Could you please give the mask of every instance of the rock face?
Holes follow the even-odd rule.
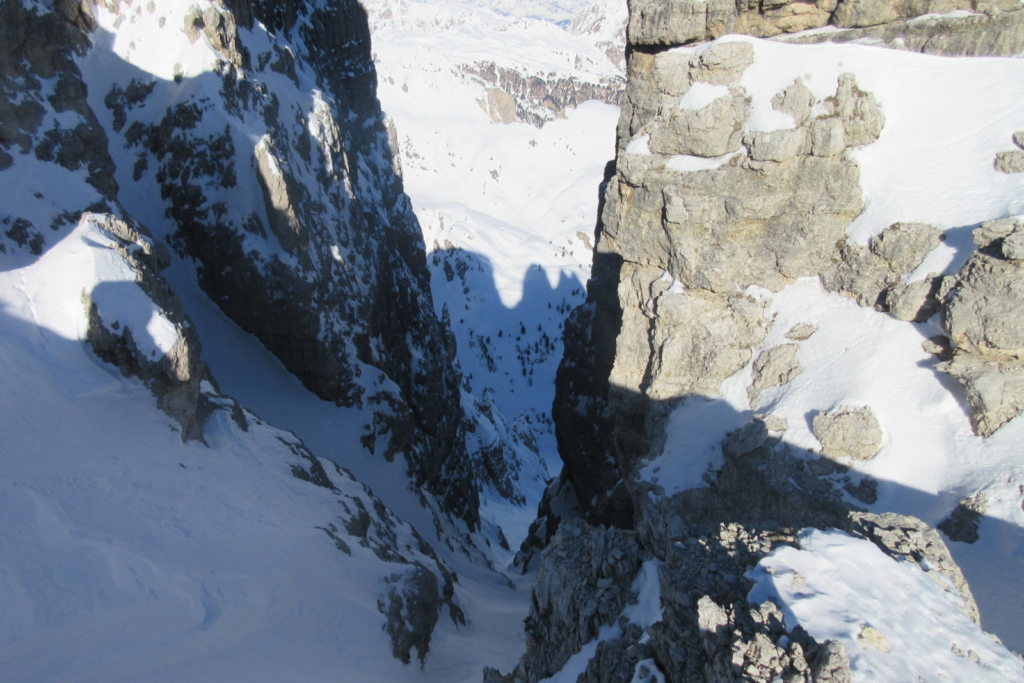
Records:
[[[121,198],[126,210],[171,244],[179,256],[196,262],[200,287],[239,326],[258,337],[305,386],[325,400],[368,410],[361,443],[389,460],[403,457],[415,485],[438,498],[442,509],[476,526],[480,485],[509,488],[466,452],[466,414],[450,329],[434,312],[422,234],[402,185],[394,148],[396,137],[379,108],[366,12],[355,0],[318,0],[277,3],[238,0],[185,11],[147,11],[112,2],[102,5],[103,21],[118,22],[118,32],[162,30],[208,67],[176,64],[173,78],[159,78],[131,66],[132,57],[112,53],[114,78],[91,72],[85,79],[116,144],[129,150],[117,176],[134,189]]]
[[[743,86],[756,49],[749,41],[728,38],[692,49],[679,48],[733,32],[767,37],[829,25],[845,29],[827,33],[843,40],[854,31],[912,26],[907,19],[929,12],[950,12],[957,5],[851,1],[749,5],[635,0],[630,3],[628,78],[619,125],[616,159],[606,174],[587,304],[569,318],[553,413],[564,469],[554,492],[574,491],[582,519],[551,525],[550,500],[541,530],[552,539],[540,556],[539,586],[554,582],[579,588],[588,576],[587,553],[565,543],[566,534],[597,539],[617,528],[637,545],[638,563],[658,565],[661,616],[650,625],[614,613],[603,622],[616,630],[597,645],[581,681],[656,680],[851,680],[850,660],[839,642],[817,642],[799,629],[787,630],[774,603],[751,604],[748,570],[775,547],[794,544],[799,527],[836,528],[871,541],[891,557],[940,574],[975,622],[978,611],[957,566],[936,531],[912,517],[867,514],[856,506],[878,501],[877,482],[849,471],[849,464],[876,456],[887,441],[872,406],[853,403],[808,414],[808,426],[821,443],[820,456],[781,439],[790,422],[767,412],[788,383],[805,381],[801,351],[818,332],[813,313],[776,331],[774,296],[797,280],[815,278],[823,289],[902,320],[921,322],[942,311],[955,354],[943,367],[966,384],[980,433],[989,433],[1021,410],[1016,402],[1020,352],[1015,326],[1020,250],[1016,223],[995,223],[978,232],[979,251],[954,278],[911,276],[943,240],[941,229],[924,223],[896,222],[860,245],[847,238],[848,228],[864,208],[854,151],[876,142],[885,129],[887,112],[850,72],[840,74],[830,95],[797,77],[769,97],[772,114],[790,125],[764,126],[765,96]],[[675,420],[690,403],[741,405],[745,397],[750,413],[735,409],[738,428],[709,446],[700,440],[708,425]],[[491,671],[489,680],[533,681],[556,672],[566,656],[554,646],[528,638],[528,654],[507,678]],[[659,484],[659,469],[701,454],[700,448],[720,449],[721,459],[682,485]],[[935,31],[931,52],[982,54],[1002,49],[993,34],[972,43],[952,29],[945,44]],[[882,650],[893,647],[878,631],[863,628],[859,644]],[[970,514],[964,511],[945,524],[960,538],[970,538]],[[1018,8],[992,6],[985,18],[1011,24]],[[550,615],[549,603],[535,596],[534,612]],[[936,18],[912,24],[946,27]]]
[[[84,209],[104,209],[119,189],[113,175],[114,165],[107,148],[107,136],[86,99],[87,89],[74,58],[84,54],[90,45],[86,34],[96,27],[90,4],[66,0],[54,1],[52,11],[36,13],[15,0],[0,1],[0,172],[10,169],[19,155],[29,155],[40,163],[61,167],[69,177],[81,171],[92,191],[83,194],[70,206],[57,187],[37,189],[7,187],[10,192],[23,194],[18,214],[0,214],[0,253],[20,253],[29,258],[39,255],[53,239],[55,232],[73,226]]]
[[[716,43],[696,55],[670,51],[651,54],[634,50],[629,61],[630,79],[620,121],[617,166],[607,185],[590,292],[590,309],[571,320],[566,336],[565,368],[559,375],[559,448],[581,501],[600,521],[629,525],[629,511],[622,512],[619,482],[639,458],[657,449],[664,418],[673,401],[692,395],[715,396],[721,382],[746,364],[770,327],[764,305],[744,293],[752,284],[777,290],[797,278],[822,274],[838,262],[845,229],[862,209],[857,166],[844,150],[869,143],[878,137],[885,120],[873,96],[859,89],[851,75],[840,77],[836,94],[820,104],[799,80],[789,85],[771,101],[775,109],[792,117],[797,127],[768,133],[745,130],[748,108],[739,80],[754,56],[750,43]],[[708,170],[688,170],[693,158],[715,158]],[[591,468],[596,448],[615,470]],[[607,383],[591,366],[596,360],[609,367]],[[786,380],[759,378],[755,392]],[[689,97],[702,106],[696,109],[682,107]],[[817,117],[809,115],[816,105],[824,111]],[[614,344],[614,360],[604,350]],[[778,369],[791,379],[796,371]]]
[[[989,15],[1012,14],[1020,9],[1016,3],[1000,0],[977,2],[950,0],[930,0],[923,2],[872,0],[817,0],[813,2],[783,0],[760,4],[723,2],[719,0],[665,3],[658,0],[631,0],[628,36],[633,45],[669,46],[708,41],[730,33],[770,37],[830,26],[842,29],[862,29],[861,33],[840,33],[839,40],[875,37],[887,29],[893,43],[897,37],[918,37],[917,43],[934,42],[933,50],[951,54],[968,46],[1001,45],[992,34],[1005,32],[1001,27],[993,31],[987,22],[955,23],[952,30],[940,23],[942,30],[934,30],[939,18],[917,27],[906,20],[932,14],[945,14],[960,10],[968,10]],[[964,27],[963,34],[981,29],[990,35],[958,36],[960,26]],[[862,31],[869,27],[879,27],[878,32]],[[827,38],[812,37],[808,40],[831,40],[831,35]]]
[[[539,127],[551,120],[565,116],[566,109],[573,108],[587,101],[595,100],[613,104],[619,104],[624,83],[620,80],[604,79],[596,83],[582,81],[574,77],[560,78],[549,78],[542,74],[530,75],[489,62],[480,62],[464,67],[467,74],[488,88],[487,109],[496,123],[526,122]]]

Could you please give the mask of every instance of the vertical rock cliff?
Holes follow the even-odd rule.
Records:
[[[553,412],[564,470],[551,498],[575,495],[582,520],[562,519],[548,503],[525,548],[527,566],[540,568],[527,634],[527,654],[509,680],[539,680],[565,667],[581,672],[581,680],[850,680],[851,670],[886,670],[863,651],[870,620],[846,639],[819,627],[781,591],[767,596],[759,569],[790,552],[827,553],[812,528],[911,562],[917,572],[940,572],[964,613],[979,622],[973,595],[934,525],[978,509],[976,498],[951,513],[958,492],[971,485],[1005,500],[1001,519],[1017,519],[1016,456],[1010,442],[1020,433],[1015,307],[1022,303],[1016,253],[1019,181],[1001,176],[1018,171],[1005,149],[1024,113],[992,104],[972,118],[949,113],[928,87],[900,97],[907,84],[936,72],[965,84],[989,68],[1010,82],[1022,71],[1009,60],[955,60],[825,42],[861,41],[942,56],[1017,54],[1019,7],[852,2],[741,5],[633,0],[627,41],[627,83],[614,158],[603,188],[588,303],[574,312],[567,329]],[[914,145],[915,129],[954,130],[970,143],[957,165],[930,175],[924,184],[893,169],[909,160],[941,165],[941,156]],[[1000,633],[998,600],[1015,599],[993,574],[975,573]],[[1012,527],[989,527],[1015,548],[1022,540]],[[656,615],[644,610],[646,587],[657,583]],[[977,467],[993,465],[1001,474],[977,484]],[[941,433],[925,434],[941,413],[950,421]],[[1020,661],[1004,650],[1006,671],[1020,672]],[[924,482],[911,468],[944,471]],[[549,624],[566,621],[554,646]],[[976,11],[915,19],[930,12]],[[973,229],[977,253],[962,238]],[[549,544],[530,559],[529,544]],[[598,561],[590,548],[609,546]]]
[[[454,366],[449,332],[433,313],[422,236],[393,161],[393,141],[375,96],[376,79],[365,12],[357,2],[234,2],[166,8],[113,3],[102,8],[97,44],[113,38],[112,51],[93,51],[89,91],[126,151],[118,161],[122,181],[134,188],[121,201],[197,264],[201,288],[242,328],[256,335],[307,387],[328,401],[371,408],[376,416],[362,437],[366,446],[388,458],[405,457],[415,484],[438,496],[445,509],[475,525],[477,518],[477,483],[464,446],[458,371]],[[171,54],[158,57],[136,52],[153,32],[178,34]]]

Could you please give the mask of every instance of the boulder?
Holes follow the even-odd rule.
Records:
[[[878,421],[870,407],[842,406],[834,410],[816,414],[812,421],[812,431],[821,444],[821,454],[831,459],[846,458],[858,460],[868,459],[876,455],[881,446],[882,431]]]

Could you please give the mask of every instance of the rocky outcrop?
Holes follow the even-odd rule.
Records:
[[[976,433],[987,437],[1024,410],[1024,328],[1019,313],[1024,297],[1024,222],[1018,217],[985,223],[973,233],[978,249],[956,275],[943,281],[940,295],[943,301],[944,325],[953,348],[952,357],[938,367],[958,379],[965,388]]]
[[[201,383],[207,376],[206,364],[201,360],[201,348],[195,328],[184,312],[177,296],[159,273],[170,264],[169,255],[163,246],[154,242],[143,226],[130,224],[111,215],[85,214],[81,219],[97,226],[112,239],[111,246],[135,273],[135,284],[156,308],[147,312],[138,320],[123,320],[117,315],[118,309],[123,309],[123,294],[92,291],[82,293],[88,320],[86,338],[100,358],[117,366],[125,376],[138,376],[157,397],[157,405],[180,424],[182,441],[203,440],[203,424],[211,408],[201,391]],[[148,335],[155,324],[168,338],[159,340],[154,349],[152,340],[144,347],[136,340],[139,335]]]
[[[904,29],[910,19],[932,14],[946,14],[960,9],[987,14],[1010,13],[1020,9],[1016,3],[1006,0],[929,0],[922,2],[875,0],[778,0],[768,3],[735,3],[718,0],[664,3],[657,0],[630,0],[629,41],[636,46],[672,46],[712,40],[730,33],[736,33],[764,37],[771,37],[830,26],[842,29],[862,29],[866,27],[899,26],[904,35],[915,32]],[[923,26],[917,31],[924,36],[930,30],[932,42],[942,43],[943,39],[935,39],[935,33],[950,34],[947,28],[937,32],[930,26]],[[849,39],[875,37],[875,33],[850,33]],[[989,43],[983,36],[973,38],[974,45]],[[828,37],[812,37],[808,40],[832,40],[831,32]],[[987,26],[974,23],[973,30]],[[961,44],[955,36],[950,42]]]
[[[873,96],[857,87],[852,75],[841,76],[835,95],[819,103],[798,79],[773,97],[772,107],[792,117],[795,128],[766,132],[750,130],[747,96],[737,84],[754,55],[749,42],[716,43],[698,53],[633,51],[629,63],[630,78],[619,126],[619,155],[606,189],[590,290],[590,310],[570,320],[556,406],[560,451],[583,507],[604,523],[630,525],[623,487],[636,461],[660,449],[665,417],[675,402],[688,396],[715,396],[722,381],[748,364],[769,329],[765,305],[745,293],[751,284],[777,290],[798,278],[823,274],[842,261],[844,231],[861,209],[857,166],[844,150],[871,143],[880,134],[885,118]],[[795,378],[797,369],[778,350],[758,361],[752,395]],[[904,272],[905,250],[897,236],[878,240],[886,270]],[[585,421],[607,422],[606,433],[591,439],[578,436],[601,428],[579,427]],[[615,357],[600,361],[608,372],[606,382],[591,363],[607,357],[611,347]],[[615,467],[593,468],[595,457]],[[893,283],[880,276],[883,289]]]
[[[903,282],[902,277],[916,269],[930,251],[939,245],[943,235],[939,229],[929,225],[917,223],[895,223],[871,239],[867,247],[843,241],[838,259],[822,273],[821,280],[827,289],[840,292],[856,299],[859,304],[888,311],[901,320],[924,321],[938,310],[938,303],[935,297],[939,284],[937,274],[912,283]]]
[[[890,48],[946,56],[1017,56],[1024,48],[1024,14],[1016,4],[1000,2],[985,6],[981,3],[966,3],[973,12],[953,12],[953,3],[939,10],[938,14],[923,13],[910,19],[898,19],[878,25],[859,28],[839,28],[823,33],[812,33],[784,37],[787,41],[801,43],[842,42],[865,42]],[[910,4],[904,4],[900,6],[904,12]],[[885,3],[876,3],[883,8]]]
[[[1019,282],[1016,225],[992,225],[975,238],[982,247],[954,279],[915,273],[944,238],[940,228],[920,223],[895,223],[859,245],[846,235],[863,206],[854,151],[878,140],[886,125],[885,106],[846,72],[826,98],[797,77],[764,102],[744,87],[743,74],[754,61],[755,45],[732,37],[693,49],[679,48],[732,32],[768,37],[830,25],[844,30],[823,32],[815,40],[883,24],[895,26],[925,12],[950,12],[956,5],[859,2],[778,3],[754,5],[636,0],[630,3],[628,78],[619,124],[616,160],[606,177],[587,303],[568,320],[553,414],[564,466],[561,485],[575,490],[581,517],[598,530],[610,525],[635,534],[641,562],[658,562],[661,620],[647,625],[611,618],[581,680],[635,680],[635,674],[666,680],[851,680],[850,660],[838,643],[819,643],[781,622],[772,603],[751,604],[747,571],[775,547],[796,544],[798,528],[836,528],[871,541],[892,557],[938,574],[973,620],[978,614],[965,581],[937,532],[913,517],[867,514],[857,506],[878,501],[877,483],[848,469],[856,461],[874,458],[886,444],[885,424],[870,406],[854,402],[806,415],[821,452],[794,447],[782,440],[786,420],[760,413],[710,447],[701,440],[705,424],[685,423],[696,433],[692,447],[675,419],[692,402],[742,404],[736,390],[746,381],[747,408],[766,411],[802,372],[801,350],[818,328],[809,322],[775,330],[771,303],[775,294],[800,278],[816,278],[823,288],[905,321],[924,322],[942,309],[954,352],[943,368],[960,378],[984,369],[988,376],[965,381],[977,423],[990,431],[1021,411],[1013,401],[1019,352],[1010,311]],[[659,471],[689,457],[704,463],[701,447],[722,455],[703,475],[687,473],[684,484],[659,483]],[[983,53],[994,44],[986,38],[975,43],[951,41],[931,48]],[[945,524],[959,538],[970,538],[968,511]],[[792,124],[762,128],[767,103]],[[858,642],[880,648],[892,647],[880,634],[864,629]],[[552,649],[531,642],[524,663],[550,656]],[[1010,7],[993,6],[984,17],[1012,22]],[[558,568],[561,581],[574,562],[570,556]],[[511,680],[534,680],[521,665]],[[668,448],[669,429],[684,444]],[[913,23],[931,27],[936,18]]]
[[[812,431],[821,444],[821,451],[824,456],[835,459],[848,458],[858,460],[870,459],[879,451],[882,439],[882,431],[877,419],[870,407],[841,406],[835,410],[818,413],[812,420]]]

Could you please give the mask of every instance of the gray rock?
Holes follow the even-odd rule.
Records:
[[[50,232],[75,224],[82,211],[108,211],[119,190],[113,175],[115,168],[107,147],[108,137],[87,100],[87,89],[76,61],[90,46],[89,33],[96,28],[92,5],[74,0],[55,0],[44,9],[18,2],[0,2],[0,170],[10,169],[22,155],[31,154],[40,162],[56,164],[70,171],[82,172],[89,186],[70,192],[64,187],[39,187],[36,208],[25,208],[26,215],[5,215],[0,226],[0,253],[36,256],[42,253],[48,241],[60,235]]]
[[[643,558],[634,533],[613,528],[591,527],[578,520],[565,520],[542,556],[529,612],[525,622],[527,650],[516,669],[505,680],[532,682],[552,675],[560,670],[568,659],[597,634],[600,627],[617,620],[622,610],[635,596],[629,589]]]
[[[911,322],[924,322],[934,315],[940,308],[937,295],[941,279],[937,274],[932,274],[924,279],[906,283],[900,283],[894,286],[886,293],[884,303],[885,307],[891,315],[900,320]]]
[[[1024,151],[1017,149],[1012,150],[1001,151],[996,154],[994,163],[994,167],[997,171],[1008,174],[1014,174],[1024,172]]]
[[[748,397],[752,406],[757,405],[761,393],[766,389],[785,384],[791,381],[802,372],[803,368],[796,359],[796,355],[799,349],[799,344],[793,343],[787,343],[770,348],[761,353],[752,365],[752,384],[747,388]]]
[[[840,75],[835,101],[837,112],[844,125],[846,145],[852,147],[869,144],[878,138],[884,126],[885,119],[877,102],[872,94],[858,89],[853,74],[845,73]]]
[[[790,130],[780,130],[768,132],[759,132],[751,133],[744,137],[743,143],[747,148],[750,158],[759,161],[767,161],[782,162],[793,158],[804,152],[807,144],[807,132],[805,128],[797,128]]]
[[[175,339],[171,348],[155,359],[139,349],[133,335],[146,332],[142,330],[133,331],[115,320],[104,321],[101,311],[88,292],[82,294],[88,318],[86,339],[100,358],[117,366],[125,376],[138,376],[157,397],[157,405],[180,424],[182,441],[196,440],[203,441],[203,424],[212,409],[199,388],[208,371],[200,356],[201,348],[195,328],[184,313],[179,299],[158,273],[169,265],[168,255],[161,245],[157,244],[141,225],[132,225],[111,215],[86,214],[82,220],[91,220],[117,241],[115,248],[124,260],[137,273],[137,284],[174,327]]]
[[[927,305],[935,306],[927,296],[936,294],[931,283],[923,301],[913,310],[915,296],[922,294],[920,284],[915,288],[901,287],[900,277],[914,270],[931,250],[940,244],[941,230],[930,225],[918,223],[895,223],[873,238],[867,247],[843,242],[838,258],[822,273],[822,282],[826,289],[842,292],[856,299],[860,305],[884,308],[888,303],[889,290],[899,288],[892,301],[898,305],[900,316],[917,317]]]
[[[798,323],[791,328],[785,335],[786,338],[795,341],[803,341],[810,338],[819,329],[814,325],[807,323]]]
[[[936,368],[953,376],[964,388],[971,411],[971,420],[975,433],[982,436],[990,436],[1006,423],[1024,412],[1024,361],[1013,359],[1001,359],[970,353],[954,352],[952,359],[939,364]]]
[[[171,241],[179,254],[195,260],[200,287],[239,326],[256,336],[305,386],[325,400],[364,409],[368,419],[359,438],[368,450],[385,458],[405,457],[415,486],[438,498],[442,508],[476,526],[480,479],[504,478],[507,470],[486,467],[500,457],[500,445],[477,459],[466,450],[466,420],[450,327],[435,314],[422,235],[393,157],[393,136],[379,107],[365,8],[353,0],[301,1],[230,0],[187,15],[181,39],[207,40],[220,56],[206,86],[198,89],[182,80],[122,83],[108,97],[113,117],[123,122],[119,140],[135,158],[134,175],[140,186],[156,186],[173,233]],[[143,106],[137,106],[133,87],[153,87]],[[274,40],[240,40],[239,33],[272,33]],[[297,89],[302,82],[323,94],[309,101],[310,88]],[[142,203],[132,193],[123,200]]]
[[[494,123],[512,123],[518,121],[515,99],[510,95],[504,91],[496,88],[488,88],[486,92],[486,99],[480,104],[488,114]]]
[[[810,123],[811,153],[816,156],[831,157],[843,152],[847,147],[845,127],[841,119],[830,117],[819,117]]]
[[[811,680],[815,683],[852,683],[853,679],[848,656],[841,642],[829,640],[822,644],[822,648],[818,657],[811,666],[810,670]]]
[[[955,285],[945,304],[945,322],[947,331],[955,347],[967,353],[1018,358],[1024,356],[1024,319],[1019,315],[1024,301],[1024,265],[979,251],[974,254],[956,276]]]
[[[727,97],[720,97],[699,110],[689,110],[677,107],[668,114],[667,118],[654,127],[650,134],[649,148],[656,154],[674,155],[679,154],[707,157],[717,157],[738,150],[742,140],[742,125],[748,115],[749,104],[742,90],[736,89]]]
[[[378,599],[378,610],[387,617],[384,627],[390,637],[393,655],[405,664],[409,663],[412,650],[416,650],[418,660],[422,663],[427,655],[433,631],[439,617],[440,602],[437,577],[422,564],[413,564],[407,573],[394,573],[384,580],[386,587]]]
[[[978,527],[987,507],[987,498],[981,493],[960,500],[952,513],[936,527],[953,541],[969,543],[975,543],[979,538]]]
[[[881,447],[882,433],[880,425],[872,410],[866,406],[858,408],[850,406],[843,406],[834,410],[820,413],[814,416],[812,423],[812,432],[821,444],[821,453],[828,458],[850,458],[858,460],[868,459],[874,456]]]
[[[903,19],[876,26],[861,28],[849,28],[784,38],[789,41],[804,43],[838,42],[842,43],[858,41],[895,49],[947,56],[999,56],[1014,57],[1024,50],[1024,12],[1006,2],[1002,12],[983,13],[979,5],[974,7],[975,12],[956,15],[944,14]],[[947,6],[941,13],[951,12],[952,6]]]
[[[789,114],[793,117],[796,126],[803,126],[809,118],[815,102],[812,92],[803,83],[802,79],[798,78],[795,82],[773,98],[772,103],[776,110]]]
[[[1004,238],[1001,247],[1002,256],[1009,261],[1013,261],[1019,263],[1024,261],[1024,229],[1018,228]]]

